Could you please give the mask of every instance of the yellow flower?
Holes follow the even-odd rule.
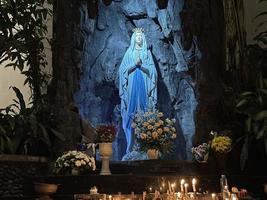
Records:
[[[146,139],[147,135],[145,133],[141,133],[141,136],[140,136],[142,140]]]
[[[155,139],[158,137],[158,133],[154,131],[153,133],[152,131],[152,138]]]
[[[230,138],[227,136],[217,136],[213,138],[211,145],[211,147],[214,151],[222,153],[225,153],[231,150],[231,146],[232,142],[231,138]]]
[[[156,122],[154,126],[156,127],[160,127],[160,123],[157,122],[157,124]]]
[[[147,130],[152,130],[153,128],[152,124],[151,126],[150,124],[147,128],[149,129]]]
[[[174,139],[176,138],[176,134],[172,134],[171,138]]]
[[[161,112],[160,111],[157,115],[157,117],[160,117],[158,118],[163,117],[163,113]]]
[[[153,119],[149,119],[148,122],[151,123],[155,123],[155,120]]]
[[[169,132],[171,130],[167,127],[164,127],[164,132]]]
[[[163,132],[163,131],[160,127],[158,130],[157,128],[157,133],[160,134],[164,133]]]
[[[144,128],[145,127],[146,127],[150,124],[147,122],[145,122],[142,124]]]

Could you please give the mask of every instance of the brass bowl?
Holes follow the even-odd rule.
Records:
[[[41,194],[47,195],[52,194],[53,194],[57,191],[58,187],[58,185],[57,184],[45,183],[34,183],[34,188],[36,193]]]

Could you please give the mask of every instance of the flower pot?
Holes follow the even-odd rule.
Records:
[[[152,160],[153,159],[158,159],[159,155],[159,151],[156,149],[149,149],[147,152],[148,158]]]
[[[71,175],[72,175],[76,176],[80,174],[78,169],[75,169],[75,168],[71,170]]]
[[[111,175],[110,169],[109,166],[109,160],[112,155],[112,143],[99,143],[99,151],[102,162],[102,165],[100,175]]]
[[[34,183],[34,189],[36,193],[40,194],[42,199],[53,200],[48,196],[54,194],[54,192],[55,194],[58,188],[58,185],[57,184],[43,183]]]

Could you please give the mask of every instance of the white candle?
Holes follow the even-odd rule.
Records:
[[[188,183],[185,183],[184,185],[185,189],[185,193],[187,196],[188,190],[188,185],[189,187]]]
[[[175,183],[172,183],[171,186],[172,192],[175,192],[174,187],[175,189]]]
[[[212,200],[215,200],[216,198],[216,194],[214,193],[211,194]]]
[[[195,194],[196,190],[196,179],[194,177],[192,180],[192,185],[193,191]]]
[[[171,194],[172,190],[170,182],[168,180],[168,187]]]
[[[184,187],[183,189],[185,181],[183,178],[180,182],[180,187],[182,194],[184,191]]]
[[[150,186],[149,191],[152,192],[152,187],[151,188]]]
[[[113,199],[112,198],[111,194],[110,196],[109,194],[109,200]]]
[[[177,194],[177,198],[180,199],[182,196],[181,192],[178,192]]]

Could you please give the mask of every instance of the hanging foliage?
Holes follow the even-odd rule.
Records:
[[[43,87],[47,85],[48,76],[44,71],[47,65],[44,46],[44,41],[48,38],[46,37],[47,31],[47,19],[52,13],[51,9],[47,8],[50,1],[40,0],[2,0],[0,3],[0,64],[5,64],[4,67],[12,67],[15,69],[19,69],[26,77],[25,84],[29,84],[32,92],[33,101],[37,100],[41,95]]]

